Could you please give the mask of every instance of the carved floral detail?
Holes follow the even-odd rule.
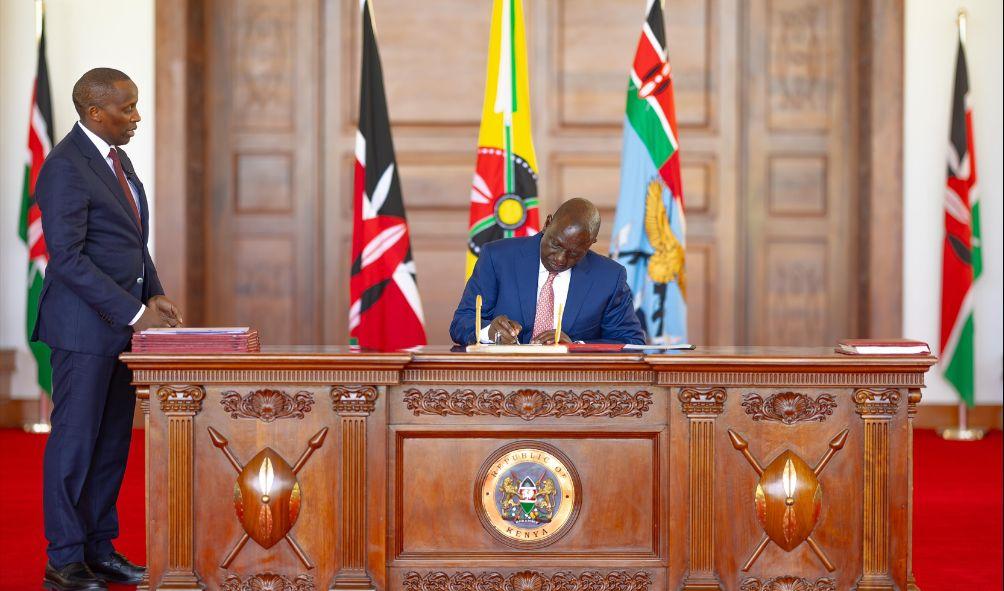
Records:
[[[684,414],[719,414],[723,411],[724,405],[727,396],[725,388],[698,389],[696,388],[682,388],[679,393],[678,397],[682,404]]]
[[[740,591],[836,591],[836,582],[831,578],[820,578],[813,582],[806,579],[792,576],[780,576],[764,581],[757,578],[750,578],[743,581],[740,587]]]
[[[264,422],[269,423],[279,419],[288,418],[303,419],[306,413],[310,412],[315,401],[309,392],[301,391],[291,396],[282,391],[265,389],[251,392],[244,396],[235,391],[224,392],[220,402],[224,409],[233,419],[246,418],[258,419]]]
[[[221,591],[316,591],[315,583],[312,575],[298,575],[292,578],[282,575],[267,572],[250,576],[243,580],[235,574],[228,575],[222,583]]]
[[[459,572],[449,575],[443,572],[434,572],[423,575],[413,571],[406,574],[404,580],[404,591],[646,591],[650,589],[652,582],[650,575],[646,572],[629,573],[625,571],[615,571],[607,573],[588,571],[577,574],[566,572],[558,572],[548,576],[539,572],[526,570],[514,573],[507,576],[497,572],[486,572],[478,574],[467,571]]]
[[[162,386],[157,391],[157,396],[160,401],[161,410],[165,413],[197,413],[201,411],[202,406],[202,402],[205,397],[205,389],[200,386],[191,385],[187,386]]]
[[[334,386],[331,390],[332,405],[335,412],[341,414],[369,414],[373,412],[378,394],[376,387],[367,385],[368,386]]]
[[[404,391],[405,406],[416,415],[429,414],[441,416],[473,416],[518,417],[528,421],[542,417],[553,417],[558,418],[568,416],[595,417],[640,417],[651,408],[652,396],[647,390],[631,393],[621,390],[606,391],[586,390],[580,393],[570,390],[561,390],[551,393],[533,389],[519,389],[506,394],[499,390],[483,390],[479,392],[469,389],[455,390],[451,392],[444,389],[431,389],[424,392],[414,388]]]
[[[755,421],[774,421],[789,425],[799,422],[817,421],[821,422],[831,415],[837,404],[833,396],[827,393],[822,393],[814,399],[807,395],[794,392],[781,392],[769,396],[765,399],[755,393],[745,395],[742,404],[747,414]]]
[[[863,415],[896,415],[901,394],[899,390],[895,389],[871,390],[873,389],[859,389],[854,392],[853,398],[857,406],[857,413]]]

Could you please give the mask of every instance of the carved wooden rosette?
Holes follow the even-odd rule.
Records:
[[[206,393],[203,387],[195,385],[163,386],[156,390],[160,408],[167,418],[168,446],[168,537],[169,541],[167,567],[157,589],[162,590],[192,590],[205,588],[194,568],[194,418],[201,410]]]
[[[651,408],[652,394],[643,390],[632,393],[622,390],[604,392],[596,390],[585,390],[580,393],[570,390],[561,390],[551,393],[536,389],[518,389],[506,394],[496,389],[477,392],[471,389],[459,389],[451,392],[444,389],[430,389],[422,392],[414,387],[404,391],[404,400],[407,409],[415,415],[517,417],[527,421],[543,417],[559,418],[569,416],[592,417],[640,417]]]
[[[890,520],[889,516],[890,458],[890,442],[889,423],[897,413],[901,394],[898,389],[857,389],[853,396],[857,412],[864,422],[864,461],[863,520],[863,572],[856,586],[858,591],[889,590],[896,589],[890,573]]]
[[[221,591],[316,591],[315,582],[311,575],[299,575],[292,577],[267,572],[249,576],[243,579],[236,575],[228,575],[222,583]]]
[[[632,573],[625,571],[615,571],[604,573],[593,571],[585,571],[577,574],[563,571],[548,575],[535,571],[526,570],[507,575],[497,572],[484,572],[478,573],[463,571],[450,574],[441,571],[422,573],[412,571],[405,574],[403,585],[403,591],[570,591],[579,589],[593,591],[648,591],[652,584],[651,576],[643,571]]]
[[[223,392],[220,402],[225,412],[229,413],[232,419],[248,418],[260,420],[267,423],[280,419],[303,419],[306,413],[310,412],[314,403],[314,399],[310,392],[301,391],[292,396],[280,390],[263,389],[254,391],[242,396],[237,391],[229,391]]]
[[[767,580],[762,580],[758,578],[750,578],[743,581],[740,587],[740,591],[837,591],[835,579],[825,577],[813,581],[793,576],[780,576]]]
[[[833,396],[827,393],[820,394],[814,399],[807,395],[794,392],[781,392],[768,396],[766,400],[756,393],[749,393],[744,396],[742,404],[746,413],[755,421],[772,421],[790,425],[798,422],[815,421],[823,422],[831,415],[837,404]]]
[[[331,590],[354,589],[376,589],[366,570],[366,550],[367,546],[366,525],[366,418],[374,411],[378,394],[376,386],[364,385],[359,386],[335,386],[331,388],[332,408],[339,415],[342,437],[341,478],[340,482],[342,498],[341,504],[343,511],[340,532],[341,566],[331,586]]]
[[[678,397],[689,423],[689,451],[690,501],[689,516],[690,524],[689,569],[684,579],[683,589],[687,591],[718,590],[722,588],[714,565],[714,495],[715,447],[714,443],[715,421],[723,410],[727,395],[724,388],[695,388],[685,387],[680,389]]]

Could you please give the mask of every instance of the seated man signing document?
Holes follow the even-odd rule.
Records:
[[[632,293],[626,282],[626,271],[619,263],[589,250],[596,240],[600,225],[599,213],[590,201],[576,198],[563,203],[554,214],[547,217],[543,230],[535,236],[504,239],[489,243],[483,247],[451,323],[451,338],[458,344],[481,342],[550,344],[573,341],[644,344],[643,334],[633,306]],[[475,307],[478,294],[482,297],[482,332],[475,337]],[[557,315],[563,308],[562,333],[556,337]]]

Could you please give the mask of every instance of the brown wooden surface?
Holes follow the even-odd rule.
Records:
[[[243,581],[280,577],[319,589],[448,590],[479,582],[517,587],[537,581],[604,581],[605,589],[738,589],[780,577],[830,582],[838,589],[906,589],[910,561],[911,423],[932,356],[873,357],[840,355],[829,349],[725,347],[662,355],[497,355],[456,353],[436,346],[412,353],[366,353],[342,347],[303,347],[241,355],[126,355],[147,414],[150,589],[229,589]],[[541,442],[563,452],[579,476],[581,505],[566,534],[547,545],[520,549],[486,532],[472,497],[482,465],[494,452],[518,441]],[[247,500],[261,473],[241,473],[241,466],[258,465],[267,454],[283,481],[275,485],[284,504],[295,480],[299,487],[299,518],[276,512],[274,524],[236,515],[235,484]],[[757,516],[757,484],[770,504],[764,523]],[[241,545],[247,526],[257,539],[280,540],[266,550],[253,539]]]
[[[679,0],[666,6],[666,29],[675,80],[688,225],[689,339],[698,344],[821,344],[849,336],[899,335],[901,220],[902,2],[815,0]],[[354,0],[213,0],[209,2],[157,2],[157,260],[165,286],[194,324],[256,324],[273,344],[335,343],[347,340],[348,277],[353,155],[358,104],[359,4]],[[484,85],[488,22],[487,4],[464,0],[387,0],[375,5],[386,90],[430,343],[448,343],[448,325],[462,288],[469,191]],[[573,195],[589,198],[598,204],[604,221],[596,251],[606,253],[616,203],[627,68],[641,28],[643,6],[618,0],[525,0],[533,120],[542,214]],[[451,30],[446,38],[426,32]]]

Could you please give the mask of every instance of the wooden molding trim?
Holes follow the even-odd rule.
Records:
[[[930,404],[919,404],[917,410],[913,425],[915,429],[940,429],[957,426],[958,422],[958,405]],[[971,427],[1000,430],[1004,427],[1004,421],[1001,416],[1004,412],[1004,407],[1000,404],[976,405],[968,411],[968,421]]]
[[[689,387],[680,389],[678,397],[689,423],[689,488],[690,492],[689,555],[689,569],[685,577],[682,590],[689,591],[721,590],[721,585],[715,566],[715,535],[714,528],[715,502],[715,420],[723,411],[727,395],[723,388],[698,389]]]
[[[354,386],[334,386],[331,390],[332,409],[339,415],[342,440],[341,451],[341,480],[340,484],[343,512],[340,533],[341,566],[331,586],[331,590],[352,589],[376,589],[366,569],[367,547],[367,534],[366,511],[367,490],[366,485],[367,418],[374,410],[379,393],[376,387],[371,385]]]
[[[194,430],[194,417],[202,410],[202,402],[205,397],[205,389],[199,386],[189,386],[165,387],[158,388],[157,396],[160,401],[160,410],[166,415],[168,439],[168,497],[170,501],[168,512],[168,526],[171,543],[168,549],[167,571],[158,586],[158,590],[203,589],[199,575],[195,571],[194,532],[194,459],[195,453]]]
[[[894,389],[876,390],[860,389],[855,391],[853,398],[857,406],[857,411],[864,423],[864,457],[873,459],[864,463],[864,470],[862,544],[863,573],[857,584],[857,591],[891,591],[896,588],[890,573],[890,442],[889,423],[897,413],[901,393]]]

